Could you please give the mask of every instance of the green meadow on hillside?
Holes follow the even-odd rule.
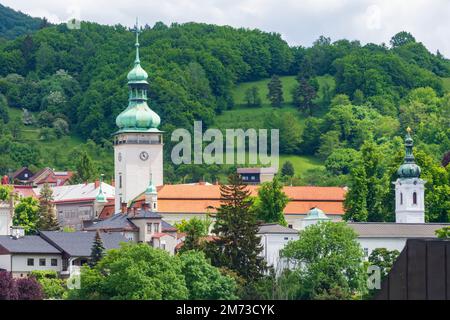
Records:
[[[258,81],[242,83],[236,86],[233,91],[233,96],[235,105],[234,109],[225,111],[220,115],[216,116],[215,120],[214,127],[222,129],[242,129],[246,130],[250,128],[259,129],[264,129],[266,119],[275,111],[287,114],[297,120],[302,130],[306,119],[307,118],[292,105],[292,91],[296,84],[295,76],[284,76],[280,78],[283,85],[283,93],[285,102],[282,108],[275,108],[271,107],[270,102],[267,98],[268,89],[267,86],[271,79],[266,79]],[[286,161],[290,161],[294,166],[296,174],[302,174],[311,169],[322,168],[324,164],[315,157],[309,156],[287,155],[280,155],[280,168]],[[263,106],[248,108],[245,99],[245,91],[255,86],[258,87]],[[330,76],[323,76],[317,78],[321,87],[326,83],[332,88],[334,88],[334,79]],[[319,98],[321,98],[321,93],[319,89]]]
[[[85,141],[80,137],[72,133],[72,134],[59,138],[55,138],[50,140],[46,140],[41,137],[42,128],[35,125],[26,126],[21,124],[21,132],[19,142],[25,143],[38,149],[42,163],[45,166],[53,167],[58,170],[63,170],[74,169],[72,168],[67,168],[65,164],[66,164],[71,152],[75,149],[85,144]],[[96,152],[95,150],[91,150],[90,154],[95,162],[102,165],[102,167],[112,167],[113,160],[112,152],[110,155],[103,152]],[[23,112],[21,109],[13,108],[9,108],[9,114],[12,120],[21,120],[23,116]],[[36,113],[31,113],[35,116],[36,116]]]
[[[253,87],[257,87],[259,90],[259,94],[261,98],[263,106],[271,104],[267,97],[268,93],[268,84],[271,80],[269,78],[261,80],[252,82],[247,82],[239,84],[234,88],[233,93],[233,97],[236,107],[245,107],[247,103],[246,104],[245,94],[247,90]],[[296,76],[281,76],[280,79],[282,83],[283,87],[283,93],[285,104],[286,106],[292,105],[292,91],[295,87],[297,83]],[[329,76],[321,76],[317,77],[320,87],[327,83],[333,88],[335,84],[333,77]],[[319,91],[319,98],[321,93]]]

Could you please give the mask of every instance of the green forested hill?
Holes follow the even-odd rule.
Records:
[[[363,46],[357,41],[339,40],[334,42],[322,36],[312,47],[290,47],[278,34],[197,23],[164,25],[157,23],[143,28],[141,36],[141,60],[150,77],[150,107],[160,114],[163,121],[162,128],[169,136],[174,128],[191,128],[195,120],[203,120],[204,127],[235,128],[259,127],[280,129],[282,158],[293,160],[300,183],[347,184],[350,159],[342,154],[358,153],[366,140],[374,140],[379,146],[402,135],[407,125],[413,128],[417,143],[437,162],[450,147],[447,110],[449,97],[445,94],[450,74],[450,62],[440,54],[432,54],[409,34],[401,33],[393,37],[392,46],[370,44]],[[97,170],[111,175],[112,163],[110,135],[115,129],[115,118],[127,105],[126,75],[134,59],[134,34],[121,25],[109,26],[83,22],[80,30],[69,30],[65,25],[51,26],[0,44],[0,125],[1,139],[0,174],[24,165],[35,167],[50,166],[64,170],[76,168],[77,154],[82,148],[94,159]],[[167,160],[166,179],[172,182],[203,179],[211,180],[233,168],[194,168],[190,166],[172,167]],[[273,108],[269,102],[267,85],[272,75],[280,75],[284,100],[281,108]],[[261,106],[249,106],[246,97],[248,90],[256,87]],[[314,96],[309,107],[305,109],[302,94],[308,86],[314,90]],[[22,120],[22,108],[31,114],[25,126]],[[300,79],[306,79],[302,87],[298,87]],[[292,91],[297,91],[297,102],[293,98]],[[317,181],[318,174],[328,177]],[[168,143],[166,157],[171,152]],[[307,173],[308,169],[320,170]]]
[[[14,11],[13,9],[4,6],[0,3],[0,38],[13,39],[18,36],[26,34],[33,32],[37,30],[43,26],[44,20],[39,18],[34,18],[21,12]]]

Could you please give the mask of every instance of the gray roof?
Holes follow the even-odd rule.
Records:
[[[109,218],[105,220],[94,223],[88,227],[85,228],[86,231],[107,230],[112,230],[116,229],[125,230],[135,230],[138,228],[129,220],[129,216],[125,215],[121,213],[118,213]]]
[[[170,230],[176,231],[177,229],[175,227],[163,220],[162,219],[161,226],[162,224],[162,229],[163,233],[165,231],[172,231]]]
[[[259,227],[258,235],[259,234],[298,234],[299,232],[300,231],[290,228],[286,227],[276,224],[264,224]]]
[[[91,255],[91,251],[96,233],[94,232],[75,232],[71,233],[59,232],[53,232],[41,231],[41,236],[62,251],[73,257],[87,257]],[[129,241],[119,233],[115,232],[113,233],[100,233],[104,246],[106,250],[119,248],[121,243]]]
[[[56,248],[40,237],[38,236],[26,236],[22,238],[15,239],[10,236],[0,236],[0,246],[7,250],[8,252],[13,253],[36,253],[55,254],[59,254],[62,252]]]
[[[141,211],[139,210],[137,214],[133,216],[131,215],[125,215],[121,213],[116,214],[111,217],[107,219],[102,221],[94,222],[90,224],[84,228],[85,231],[108,230],[128,230],[137,231],[138,229],[134,223],[130,220],[137,219],[142,219],[146,218],[153,219],[160,219],[162,218],[159,214],[148,211]],[[176,231],[175,227],[163,220],[161,220],[162,227],[162,231]]]
[[[133,219],[162,219],[162,216],[157,213],[146,210],[137,210],[135,214],[130,217],[131,221]]]
[[[355,230],[359,237],[380,238],[380,237],[387,238],[436,238],[435,231],[442,228],[450,225],[450,224],[426,223],[420,224],[398,223],[349,223],[348,225]]]

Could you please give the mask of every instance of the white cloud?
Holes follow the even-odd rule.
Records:
[[[82,19],[111,25],[119,23],[129,26],[133,25],[136,16],[139,16],[142,23],[152,25],[158,20],[167,23],[192,21],[261,29],[280,33],[290,44],[308,46],[321,35],[329,36],[334,40],[345,38],[362,42],[387,43],[394,34],[403,30],[411,32],[417,40],[423,42],[433,53],[438,49],[450,58],[450,39],[448,35],[450,28],[450,1],[440,0],[324,0],[166,0],[162,1],[152,0],[141,1],[135,0],[71,0],[67,1],[45,0],[35,1],[1,0],[3,4],[35,16],[45,16],[52,22],[66,21],[77,13]]]

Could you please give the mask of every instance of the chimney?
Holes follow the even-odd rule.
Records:
[[[143,205],[143,209],[146,211],[149,211],[150,209],[150,203],[149,203],[145,201],[144,201]]]
[[[99,188],[100,186],[100,182],[97,178],[97,180],[95,180],[95,189]]]
[[[128,213],[127,210],[128,212],[127,208],[128,210],[127,205],[127,203],[123,202],[122,204],[121,202],[121,212],[122,214],[126,214]]]
[[[25,234],[25,229],[23,227],[19,227],[16,226],[12,227],[11,228],[11,237],[16,240],[23,238],[24,238]]]

